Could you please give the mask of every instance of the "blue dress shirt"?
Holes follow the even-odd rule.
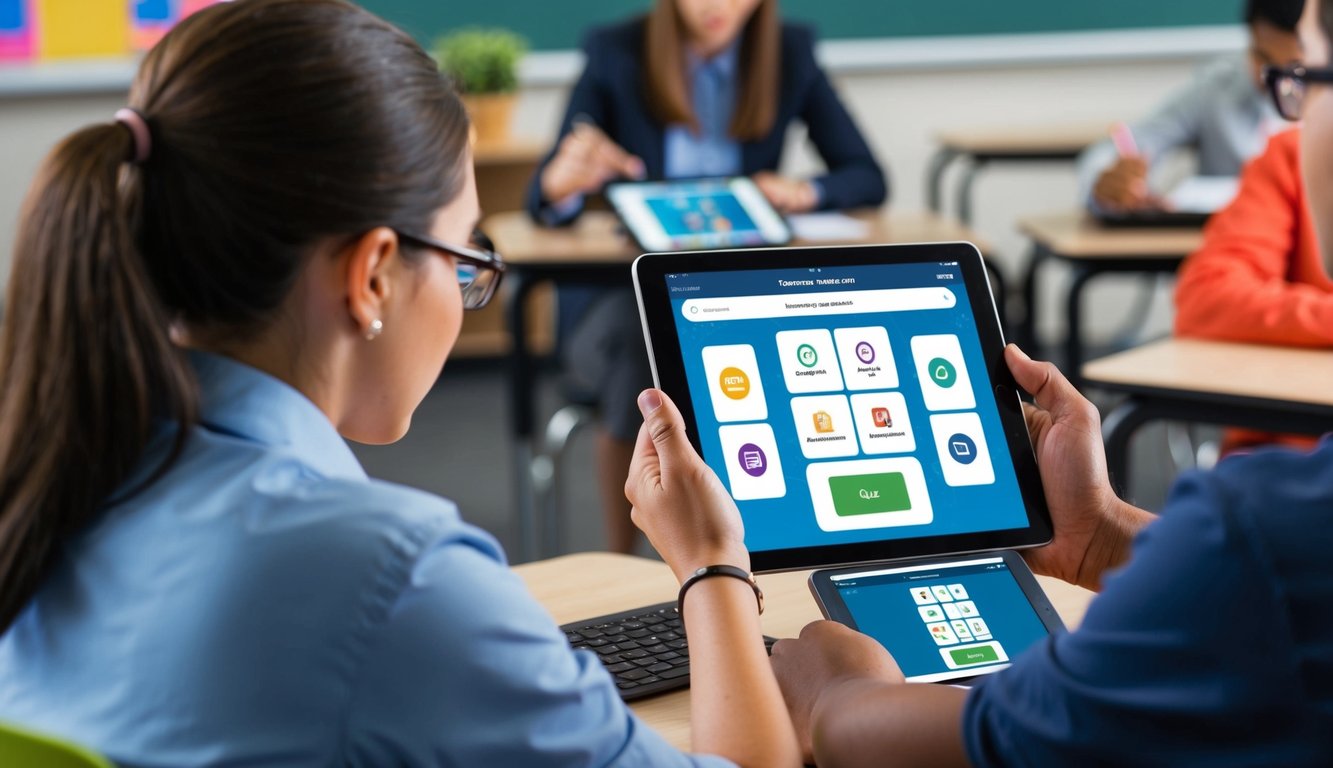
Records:
[[[989,677],[971,691],[962,720],[969,756],[975,766],[1333,766],[1333,537],[1327,531],[1333,508],[1333,440],[1325,440],[1311,455],[1276,449],[1226,459],[1212,472],[1183,476],[1160,518],[1140,534],[1130,564],[1108,577],[1077,631],[1056,635],[1020,656],[1010,669]]]
[[[728,133],[736,102],[739,43],[734,41],[727,49],[707,60],[691,54],[687,55],[687,70],[690,77],[692,105],[699,127],[698,133],[682,123],[666,127],[664,137],[665,175],[669,178],[679,178],[741,175],[741,145]]]
[[[203,392],[202,421],[192,430],[185,453],[165,477],[129,500],[110,506],[88,530],[72,540],[38,594],[0,640],[0,718],[84,743],[126,766],[681,766],[730,765],[725,759],[684,756],[629,712],[595,655],[570,650],[562,633],[507,566],[499,546],[488,534],[463,522],[451,502],[416,490],[369,479],[324,414],[296,390],[265,374],[220,356],[192,354]],[[169,448],[174,429],[163,429],[150,446],[139,476],[151,471]]]

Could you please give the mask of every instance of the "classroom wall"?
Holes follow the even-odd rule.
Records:
[[[923,210],[925,175],[937,129],[970,125],[1039,124],[1043,122],[1094,122],[1141,114],[1176,86],[1184,82],[1198,62],[1178,59],[1159,61],[1140,59],[1132,62],[1117,62],[881,72],[865,71],[836,75],[836,83],[879,155],[891,168],[894,206],[905,211]],[[114,95],[9,98],[0,99],[0,272],[7,282],[10,255],[20,202],[41,158],[59,137],[88,122],[108,119],[123,99]],[[976,185],[976,229],[994,246],[999,265],[1016,286],[1027,246],[1012,226],[1018,215],[1068,208],[1073,202],[1074,180],[1069,165],[988,170]],[[525,87],[517,110],[517,133],[543,137],[555,129],[568,85]],[[1140,293],[1123,280],[1116,288],[1094,290],[1089,333],[1095,338],[1109,339],[1130,314]],[[1053,269],[1044,296],[1047,337],[1060,337],[1058,287],[1065,278]],[[797,135],[793,135],[790,170],[806,173],[818,166]],[[1167,303],[1158,297],[1151,328],[1168,329]]]

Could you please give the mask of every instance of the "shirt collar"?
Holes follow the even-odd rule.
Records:
[[[366,473],[326,415],[302,393],[275,377],[230,358],[192,349],[189,358],[198,378],[201,394],[200,422],[205,429],[228,434],[270,447],[288,449],[304,463],[325,476],[366,480]]]
[[[697,55],[691,51],[687,53],[687,64],[691,76],[697,75],[701,69],[707,70],[711,73],[721,77],[730,78],[734,76],[738,67],[740,42],[738,38],[716,55],[706,59]]]

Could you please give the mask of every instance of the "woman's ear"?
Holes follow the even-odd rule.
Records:
[[[360,333],[373,337],[372,329],[385,313],[385,307],[391,296],[390,270],[399,256],[398,251],[399,244],[397,235],[389,227],[378,227],[367,232],[348,245],[339,256],[344,262],[344,276],[348,310],[351,318]]]

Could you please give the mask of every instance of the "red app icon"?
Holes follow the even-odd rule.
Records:
[[[890,413],[887,408],[880,407],[872,408],[872,415],[874,423],[877,428],[888,428],[892,427],[892,421]]]

